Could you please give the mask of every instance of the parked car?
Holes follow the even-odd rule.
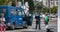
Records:
[[[57,16],[54,14],[50,14],[51,19],[52,18],[56,18]]]

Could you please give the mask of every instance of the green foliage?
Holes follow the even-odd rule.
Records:
[[[43,7],[42,12],[43,13],[49,13],[49,8],[47,7]]]
[[[43,11],[41,11],[43,7],[43,6],[42,2],[38,2],[33,6],[35,7],[35,11],[34,12],[42,13],[41,12]]]
[[[16,6],[15,0],[12,0],[12,6]]]
[[[37,2],[37,6],[36,4],[38,10],[41,10],[43,6],[42,2],[38,3]]]
[[[58,7],[57,6],[53,6],[51,9],[51,13],[57,13],[57,12]]]
[[[0,1],[0,5],[4,5],[4,2],[1,0]]]
[[[7,3],[8,3],[12,0],[0,0],[0,5],[7,5]]]

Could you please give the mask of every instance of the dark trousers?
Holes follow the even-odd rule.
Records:
[[[45,26],[48,25],[48,22],[45,21]]]
[[[38,26],[39,29],[41,29],[40,26],[40,21],[36,21],[36,30]]]

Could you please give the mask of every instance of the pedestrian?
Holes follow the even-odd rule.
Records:
[[[29,15],[26,15],[25,19],[26,19],[27,24],[29,27]]]
[[[23,17],[23,21],[27,22],[26,23],[26,26],[29,26],[29,18],[28,13],[24,15],[26,16]]]
[[[0,24],[0,31],[2,32],[4,29],[4,32],[6,31],[5,19],[4,14],[5,13],[1,13]]]
[[[41,29],[40,26],[40,14],[36,13],[35,17],[36,21],[36,30],[38,26],[39,29]]]
[[[33,15],[29,14],[29,24],[31,27],[32,23],[32,16]]]
[[[45,24],[46,30],[48,27],[49,18],[46,13],[45,18]]]

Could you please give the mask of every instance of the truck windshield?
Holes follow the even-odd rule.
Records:
[[[22,14],[21,10],[18,10],[18,15],[22,15]]]
[[[3,8],[1,9],[0,10],[0,14],[3,13],[4,13],[5,16],[6,14],[6,10],[7,9]]]
[[[21,10],[11,9],[11,13],[10,11],[11,15],[24,15],[24,11]]]
[[[18,15],[24,15],[24,12],[22,10],[18,10]]]

